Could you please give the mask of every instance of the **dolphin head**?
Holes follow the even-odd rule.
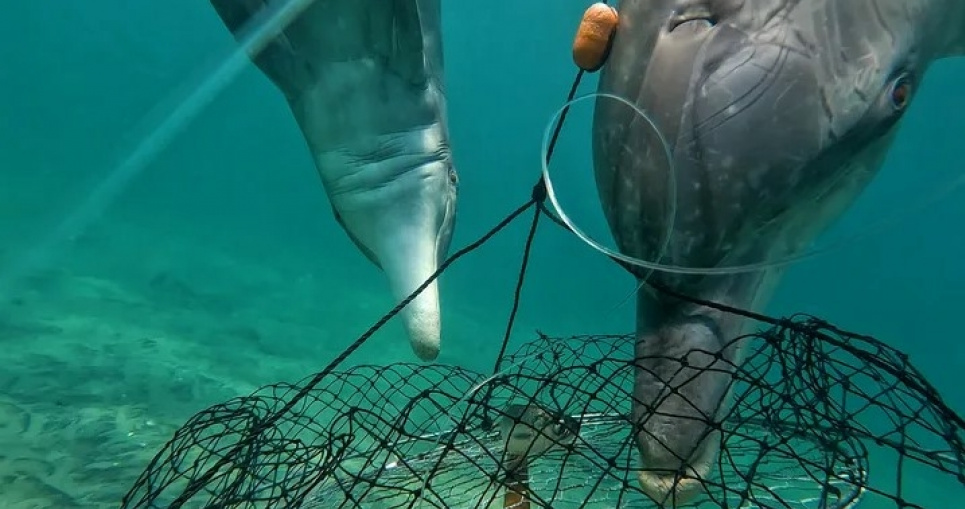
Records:
[[[294,113],[311,147],[317,167],[339,223],[359,249],[384,272],[395,301],[406,299],[435,273],[448,254],[455,223],[459,180],[452,156],[448,124],[439,0],[415,0],[390,5],[373,0],[369,6],[347,1],[341,6],[364,20],[363,25],[396,27],[388,30],[351,32],[362,38],[352,58],[328,64],[333,73],[292,103]],[[413,352],[424,361],[436,360],[441,348],[440,290],[437,281],[432,281],[400,312]],[[319,6],[317,24],[322,27],[332,16]]]
[[[360,251],[384,271],[395,300],[406,299],[433,274],[448,251],[455,221],[458,180],[451,156],[444,89],[444,67],[440,0],[313,2],[279,2],[210,0],[220,18],[246,50],[254,63],[284,95],[311,152],[337,220]],[[438,285],[433,281],[401,311],[414,353],[424,360],[435,360],[440,350],[440,310]]]
[[[674,164],[672,180],[662,149],[648,124],[623,103],[603,98],[597,100],[593,137],[594,165],[601,203],[617,245],[625,255],[669,265],[708,268],[742,265],[785,257],[807,245],[852,203],[879,168],[896,128],[928,64],[949,51],[949,32],[960,33],[939,7],[952,7],[951,1],[884,0],[622,0],[619,5],[620,21],[609,58],[600,79],[600,92],[620,96],[649,114],[669,145]],[[742,345],[723,346],[748,324],[715,311],[642,291],[638,298],[638,364],[634,396],[637,444],[646,472],[639,475],[642,488],[655,499],[685,499],[698,490],[700,482],[673,482],[677,472],[692,477],[708,474],[719,448],[709,423],[722,415],[731,378],[718,372],[697,373],[670,397],[662,397],[688,351],[703,349],[708,365],[716,354],[732,366],[740,362]],[[746,309],[762,308],[779,269],[761,272],[725,275],[653,273],[651,280],[681,293]],[[671,238],[666,237],[671,195],[677,201]]]

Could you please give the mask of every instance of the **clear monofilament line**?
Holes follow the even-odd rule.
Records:
[[[700,267],[667,263],[661,261],[668,248],[674,234],[674,222],[678,213],[687,209],[677,202],[678,177],[669,145],[652,118],[631,101],[612,94],[596,92],[577,97],[563,104],[550,119],[544,129],[541,153],[542,176],[546,184],[547,198],[560,222],[588,246],[611,259],[648,270],[641,281],[646,281],[654,271],[679,274],[704,275],[725,275],[766,270],[812,259],[846,247],[866,238],[881,234],[914,214],[942,202],[965,187],[965,174],[957,174],[954,179],[943,183],[922,196],[907,199],[908,203],[885,214],[857,232],[848,235],[843,238],[831,240],[824,245],[814,245],[817,240],[813,240],[802,250],[782,255],[772,259],[727,265]],[[639,259],[603,245],[588,234],[563,207],[552,173],[546,159],[552,129],[563,112],[580,102],[604,97],[619,102],[632,110],[647,125],[662,147],[667,161],[668,183],[668,214],[669,220],[660,249],[653,260]]]

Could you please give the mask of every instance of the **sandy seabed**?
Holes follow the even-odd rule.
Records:
[[[24,280],[19,292],[0,310],[0,506],[6,509],[114,508],[155,453],[190,416],[208,406],[255,390],[259,385],[280,381],[295,381],[321,368],[390,306],[388,298],[361,288],[341,288],[337,305],[325,305],[325,291],[339,272],[295,276],[185,244],[170,242],[137,260],[137,276],[110,277],[102,270],[79,269],[68,259],[69,267],[43,271]],[[393,338],[364,352],[366,363],[411,360],[406,341]]]

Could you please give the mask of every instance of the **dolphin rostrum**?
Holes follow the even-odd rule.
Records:
[[[965,3],[961,0],[624,0],[619,3],[619,24],[609,57],[600,79],[599,92],[620,96],[649,114],[669,144],[675,166],[673,187],[662,150],[645,122],[629,107],[611,99],[597,99],[593,131],[594,168],[601,202],[611,231],[622,254],[661,264],[694,268],[731,267],[784,258],[805,248],[850,206],[877,173],[915,89],[931,63],[943,57],[961,54],[965,40]],[[684,501],[699,491],[719,452],[719,434],[713,425],[728,404],[732,367],[742,361],[743,341],[723,346],[753,326],[743,319],[644,288],[638,292],[637,335],[633,407],[635,439],[644,469],[637,476],[644,491],[657,501]],[[763,309],[783,271],[779,265],[768,269],[725,274],[654,271],[649,281],[680,294],[749,310]],[[667,242],[669,192],[677,193],[673,230]]]
[[[294,20],[251,59],[285,97],[307,143],[336,218],[358,249],[385,273],[394,298],[401,301],[434,273],[448,252],[456,214],[458,178],[451,159],[444,90],[440,0],[314,0]],[[423,360],[435,360],[440,350],[440,310],[438,285],[434,282],[401,312],[414,352]],[[279,9],[286,0],[210,0],[224,24],[239,41],[251,20],[263,18],[268,9]]]

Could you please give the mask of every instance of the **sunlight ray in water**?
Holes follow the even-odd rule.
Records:
[[[65,219],[39,242],[14,260],[0,269],[0,294],[9,294],[22,278],[49,264],[66,242],[80,235],[105,212],[118,197],[195,118],[250,64],[248,55],[258,53],[303,10],[315,0],[291,0],[277,4],[264,15],[255,19],[245,31],[244,41],[219,58],[215,66],[203,70],[197,78],[189,80],[168,98],[153,109],[134,131],[137,142],[133,148],[122,154],[117,165],[110,170],[105,178],[97,184],[80,204],[64,215]]]

